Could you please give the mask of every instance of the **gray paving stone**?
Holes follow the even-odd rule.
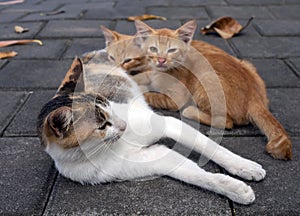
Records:
[[[203,35],[199,33],[194,36],[195,41],[196,40],[199,40],[204,41],[220,48],[230,54],[235,56],[235,54],[227,42],[227,41],[219,37],[217,37],[213,35],[207,36],[203,36]]]
[[[47,16],[43,15],[43,13],[33,13],[29,14],[21,19],[21,21],[43,21],[61,19],[73,19],[80,18],[82,15],[82,9],[78,9],[61,8],[58,10],[53,10],[56,11],[64,11],[64,13],[60,13],[55,15]],[[50,10],[46,12],[51,12]]]
[[[13,23],[4,23],[0,25],[0,30],[1,34],[0,35],[0,39],[30,39],[32,38],[39,32],[43,25],[43,23],[41,22],[21,23],[23,22],[15,22]],[[17,25],[21,26],[25,28],[29,28],[29,31],[21,34],[15,33],[14,27],[16,26]]]
[[[268,8],[263,7],[245,6],[206,6],[209,16],[213,19],[215,19],[222,16],[230,16],[237,19],[239,18],[242,19],[247,19],[251,17],[251,16],[255,16],[257,20],[258,19],[268,19],[272,18],[270,14],[267,9]]]
[[[64,58],[72,58],[72,60],[75,56],[79,56],[86,52],[92,51],[93,50],[97,50],[105,48],[105,43],[104,39],[100,38],[99,39],[89,38],[84,38],[82,39],[75,39],[73,40],[71,45],[68,49],[64,55]]]
[[[238,37],[230,39],[233,44],[240,57],[245,58],[277,58],[296,57],[300,56],[300,48],[299,46],[300,42],[300,37],[261,37],[263,38],[256,37]]]
[[[226,2],[223,0],[200,0],[202,1],[196,0],[184,0],[186,1],[178,0],[172,0],[171,2],[171,6],[198,6],[215,5],[226,5]]]
[[[262,0],[264,1],[258,0],[241,0],[243,1],[239,0],[226,0],[226,2],[230,5],[257,5],[255,6],[264,5],[278,5],[283,4],[287,1],[283,0]]]
[[[25,13],[0,13],[0,23],[11,22],[16,20],[21,17],[25,15]]]
[[[45,20],[64,19],[74,19],[82,17],[85,10],[92,9],[98,10],[112,8],[114,4],[113,2],[90,3],[84,3],[70,4],[72,3],[66,4],[64,1],[65,5],[65,6],[59,8],[59,10],[61,10],[65,12],[60,14],[49,16],[41,16],[39,13],[31,14],[27,16],[22,19],[23,21],[38,20]]]
[[[247,182],[253,189],[256,195],[256,201],[251,205],[246,207],[241,205],[235,204],[234,205],[236,215],[300,215],[300,192],[299,187],[295,186],[300,182],[300,168],[299,164],[300,159],[299,154],[300,156],[300,138],[292,138],[294,155],[292,161],[285,161],[272,159],[270,156],[263,152],[265,151],[265,143],[260,137],[254,138],[244,137],[239,139],[233,138],[227,138],[223,139],[222,145],[242,156],[260,163],[266,171],[267,175],[265,179],[261,182]]]
[[[50,187],[54,180],[55,171],[54,171],[52,163],[49,157],[44,153],[38,138],[0,138],[0,160],[1,164],[0,171],[1,171],[0,184],[1,191],[0,198],[1,205],[0,206],[0,215],[41,215],[44,206],[46,202]]]
[[[63,78],[69,67],[71,63],[70,61],[58,61],[42,60],[44,61],[38,60],[13,60],[0,71],[0,88],[26,88],[30,89],[35,88],[57,88]]]
[[[3,66],[7,63],[7,60],[3,59],[0,59],[0,70],[2,67]]]
[[[31,44],[15,46],[11,46],[3,48],[1,49],[4,51],[9,51],[13,50],[19,53],[18,54],[14,59],[58,59],[67,45],[68,40],[48,40],[44,39],[46,40],[42,40],[43,44],[43,46],[41,46],[37,44]]]
[[[84,19],[126,19],[128,16],[141,15],[145,13],[145,9],[144,8],[133,5],[129,5],[128,7],[107,8],[101,9],[89,9],[83,16]]]
[[[0,91],[0,99],[1,97],[0,104],[1,109],[0,116],[0,133],[1,135],[4,128],[5,128],[13,116],[13,115],[19,107],[23,104],[26,97],[28,93],[26,92],[3,91]]]
[[[268,92],[269,97],[270,101],[270,108],[275,117],[279,120],[284,127],[291,136],[299,136],[300,134],[300,117],[299,113],[300,101],[299,102],[300,89],[298,88],[289,88],[285,89],[269,89]]]
[[[299,36],[300,34],[300,24],[299,20],[256,20],[255,23],[260,33],[264,36]]]
[[[284,6],[273,6],[269,7],[270,10],[275,17],[281,19],[300,19],[300,12],[299,14],[300,9],[300,5],[286,5]]]
[[[167,6],[169,5],[169,1],[167,0],[158,0],[154,1],[142,0],[138,0],[134,1],[130,0],[131,1],[126,1],[122,0],[124,1],[117,1],[116,6],[116,8],[132,5],[138,6],[141,7],[158,6]]]
[[[49,91],[36,91],[31,95],[29,99],[16,116],[5,132],[3,136],[37,136],[36,125],[37,118],[40,111],[42,107],[48,100],[54,96],[55,92],[56,91],[53,90]]]
[[[12,6],[14,7],[10,7],[1,11],[4,13],[21,13],[19,12],[26,13],[33,13],[38,12],[51,11],[57,9],[61,6],[61,3],[56,2],[46,1],[47,2],[42,2],[42,3],[37,5],[33,4],[17,4]]]
[[[100,29],[100,25],[103,25],[109,27],[107,28],[111,28],[111,23],[110,21],[82,20],[52,20],[54,21],[49,21],[45,28],[39,33],[39,37],[72,37],[70,38],[79,37],[99,37],[102,35]]]
[[[151,7],[146,10],[147,13],[166,17],[168,19],[209,19],[209,18],[204,8],[202,7],[196,7],[198,8],[192,7]]]
[[[293,58],[288,60],[290,61],[288,62],[291,62],[291,64],[294,70],[298,76],[299,78],[300,76],[300,58]]]
[[[160,20],[149,20],[144,22],[148,24],[148,25],[154,28],[167,28],[176,29],[181,26],[181,24],[179,20],[168,20],[164,21]],[[115,29],[117,31],[124,34],[128,34],[132,35],[136,33],[136,31],[134,23],[132,22],[121,20],[119,22],[118,20]]]
[[[274,59],[257,59],[253,60],[249,60],[256,66],[258,72],[265,82],[267,87],[300,87],[300,80],[283,61]]]
[[[228,205],[227,200],[214,193],[188,185],[172,179],[163,177],[145,181],[130,181],[91,186],[78,184],[59,176],[54,188],[48,205],[46,209],[45,213],[49,215],[65,214],[80,215],[145,215],[231,215],[230,209]],[[203,168],[209,170],[207,166]]]

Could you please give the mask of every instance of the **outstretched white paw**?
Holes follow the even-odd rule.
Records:
[[[255,195],[251,187],[247,185],[244,183],[237,185],[238,189],[237,189],[236,193],[233,194],[232,197],[229,196],[230,199],[238,203],[246,205],[251,204],[255,199]]]
[[[241,181],[225,175],[224,175],[220,177],[220,186],[221,184],[224,191],[224,195],[225,195],[230,199],[235,202],[246,205],[251,204],[255,199],[255,195],[251,187]]]
[[[229,166],[231,167],[226,168],[228,172],[229,172],[242,178],[248,180],[252,180],[259,181],[265,178],[266,174],[266,172],[262,167],[261,165],[257,163],[246,159],[242,158],[238,161],[236,161]]]

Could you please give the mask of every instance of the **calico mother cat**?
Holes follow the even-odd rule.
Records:
[[[195,120],[205,124],[217,127],[230,129],[235,125],[245,125],[251,122],[258,126],[263,133],[267,136],[269,141],[265,148],[267,152],[277,159],[292,159],[292,144],[285,130],[268,109],[268,102],[265,85],[252,64],[244,60],[240,60],[228,54],[222,50],[210,44],[192,39],[196,29],[196,20],[191,20],[176,30],[165,29],[154,29],[140,21],[136,21],[137,34],[133,36],[123,35],[102,27],[107,46],[107,51],[110,55],[110,59],[128,71],[143,72],[144,76],[133,76],[138,84],[142,86],[146,100],[152,107],[173,110],[183,109],[182,115],[187,118]],[[212,78],[216,73],[225,95],[226,113],[218,98],[208,96],[208,92],[213,92],[216,84]],[[209,74],[200,69],[204,67],[204,58],[216,72]],[[195,105],[190,105],[190,100],[194,100]],[[216,109],[212,116],[212,108]],[[141,47],[138,53],[136,47]]]
[[[233,174],[248,180],[261,181],[265,176],[265,172],[259,164],[243,158],[227,150],[196,130],[177,119],[170,117],[166,117],[155,114],[148,106],[136,83],[121,68],[117,68],[107,64],[107,54],[103,51],[88,54],[83,60],[76,58],[72,64],[56,94],[48,103],[43,106],[38,118],[38,133],[42,143],[45,147],[46,151],[53,159],[57,168],[61,174],[75,181],[85,183],[96,184],[106,182],[130,180],[158,175],[165,175],[224,195],[236,202],[244,204],[252,203],[255,198],[252,188],[243,182],[227,175],[216,173],[209,173],[201,168],[194,162],[175,151],[163,145],[155,144],[161,137],[169,137],[209,158]]]

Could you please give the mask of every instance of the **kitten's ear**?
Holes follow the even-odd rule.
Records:
[[[186,23],[176,30],[176,34],[177,34],[179,39],[188,44],[192,41],[192,39],[197,27],[197,23],[196,20],[192,20]]]
[[[76,57],[73,62],[61,84],[59,88],[58,89],[57,94],[66,93],[73,93],[75,90],[79,92],[83,92],[84,90],[83,70],[83,65],[81,60],[79,59],[81,58]]]
[[[119,37],[117,32],[111,30],[102,25],[100,27],[102,31],[106,42],[106,46],[108,47],[112,42],[118,40]]]
[[[55,137],[59,138],[63,138],[70,128],[72,121],[72,112],[70,107],[69,107],[63,106],[65,107],[61,107],[55,110],[51,113],[50,114],[47,119],[47,124],[50,131]]]
[[[141,45],[138,43],[141,43],[151,35],[155,32],[155,30],[143,22],[139,20],[136,20],[135,23],[136,28],[137,32],[136,34],[136,38],[135,43],[136,41],[137,45]]]

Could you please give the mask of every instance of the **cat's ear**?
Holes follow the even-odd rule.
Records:
[[[79,92],[83,92],[84,90],[83,70],[83,65],[81,60],[79,59],[81,58],[76,57],[73,62],[61,84],[59,88],[58,89],[57,94],[66,93],[73,93],[75,90]]]
[[[135,26],[137,31],[136,35],[136,39],[135,41],[137,45],[141,45],[139,44],[145,41],[143,40],[145,40],[151,35],[155,32],[155,30],[143,22],[139,20],[136,20],[135,22]]]
[[[64,138],[70,128],[72,121],[72,112],[70,107],[69,107],[63,106],[65,107],[61,107],[55,110],[51,113],[50,114],[47,119],[47,124],[50,131],[55,137],[60,138]]]
[[[100,27],[103,33],[105,40],[107,48],[113,41],[115,41],[119,39],[119,37],[118,33],[109,29],[102,25]]]
[[[188,44],[192,41],[192,39],[197,27],[197,23],[196,20],[192,20],[186,23],[176,30],[176,34],[177,34],[179,39]]]

